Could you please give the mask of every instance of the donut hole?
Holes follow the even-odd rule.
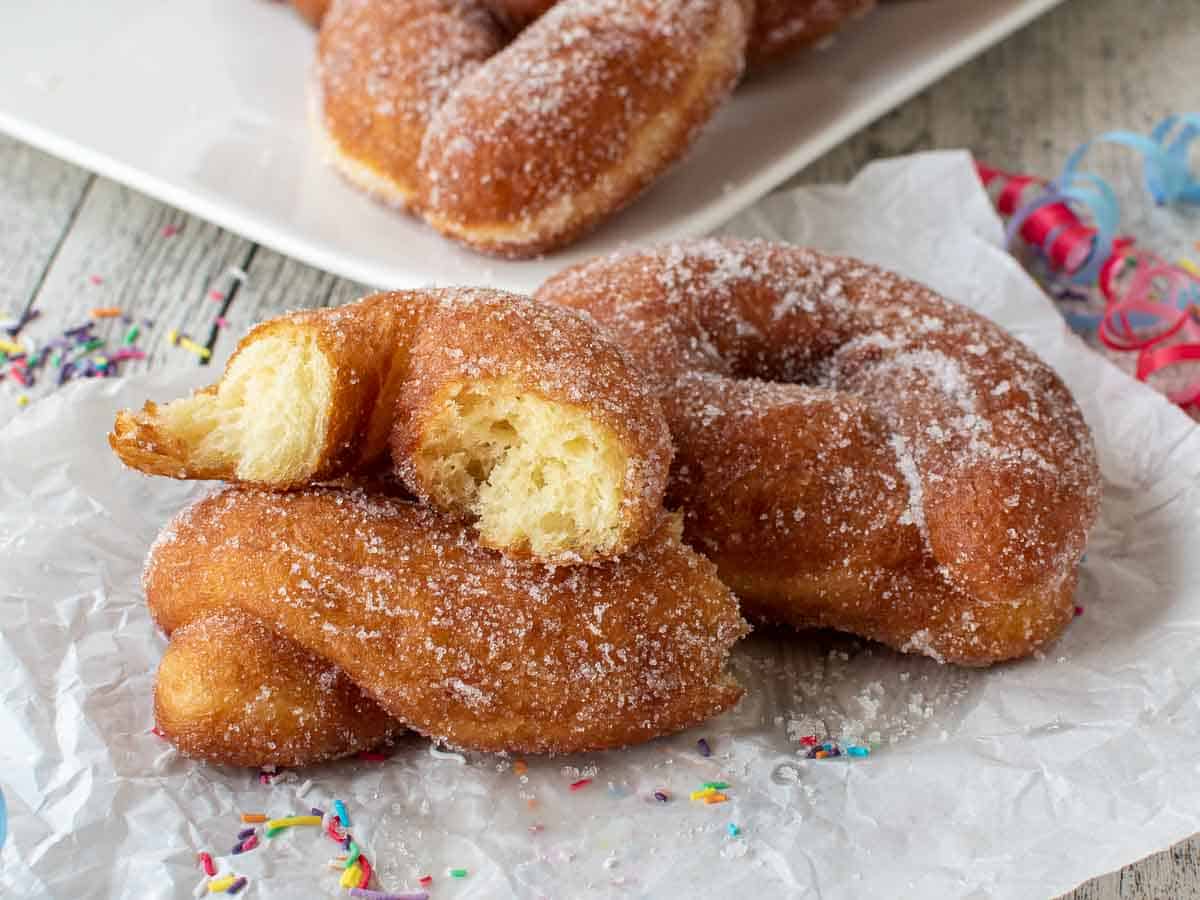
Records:
[[[577,407],[533,395],[510,381],[452,385],[437,413],[426,423],[415,459],[419,477],[435,502],[473,520],[485,545],[551,559],[573,552],[586,557],[609,553],[621,539],[623,486],[628,459],[617,435]]]
[[[157,408],[156,414],[172,439],[184,442],[191,464],[219,475],[252,482],[288,484],[304,480],[315,471],[323,451],[333,385],[333,373],[313,335],[304,329],[282,329],[277,333],[249,343],[233,357],[221,382],[216,387]]]

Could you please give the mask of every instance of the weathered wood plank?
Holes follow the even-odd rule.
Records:
[[[1193,0],[1070,0],[961,68],[815,162],[796,178],[796,184],[847,180],[872,159],[935,148],[966,147],[994,165],[1050,176],[1060,169],[1067,155],[1083,140],[1114,127],[1145,129],[1168,113],[1194,111],[1200,79],[1200,53],[1196,53],[1196,35],[1200,26],[1200,6]],[[1119,168],[1121,177],[1137,177],[1137,167],[1129,162]]]
[[[133,314],[142,331],[138,344],[149,354],[144,362],[125,362],[120,371],[130,373],[160,365],[195,365],[198,357],[167,343],[167,333],[174,328],[203,344],[222,305],[208,297],[211,290],[229,290],[228,269],[246,264],[253,248],[252,243],[112,182],[99,178],[88,192],[39,287],[32,305],[42,315],[27,326],[22,336],[38,345],[60,334],[63,329],[87,321],[92,308],[118,307]],[[94,330],[114,348],[129,325],[119,318],[98,320]],[[35,399],[54,389],[55,379],[49,371],[30,390],[20,391]],[[17,387],[10,376],[3,384],[11,402]]]
[[[23,311],[37,290],[94,176],[82,170],[0,134],[0,244],[0,319]]]

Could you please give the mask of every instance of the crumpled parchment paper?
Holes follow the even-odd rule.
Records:
[[[1095,431],[1105,478],[1103,516],[1092,537],[1078,599],[1085,612],[1043,657],[984,671],[962,671],[839,636],[760,631],[737,650],[733,666],[748,690],[740,708],[695,731],[626,751],[531,761],[524,776],[505,758],[470,755],[464,764],[432,757],[426,741],[408,737],[388,762],[350,761],[282,776],[263,786],[255,773],[190,763],[150,733],[152,675],[163,646],[140,597],[139,574],[145,550],[169,515],[204,488],[123,471],[104,443],[115,409],[177,394],[215,373],[193,371],[77,385],[38,404],[0,432],[0,786],[9,804],[10,834],[0,856],[0,895],[7,897],[187,897],[200,884],[197,851],[211,851],[223,870],[248,876],[247,898],[336,897],[338,876],[325,862],[339,850],[315,828],[293,828],[249,853],[230,857],[242,810],[284,814],[341,798],[350,806],[354,834],[388,890],[416,889],[419,876],[431,874],[434,898],[724,896],[739,888],[774,897],[1048,897],[1200,830],[1200,431],[1164,399],[1101,361],[1068,332],[1046,298],[1001,248],[1002,230],[963,153],[940,153],[876,163],[850,185],[805,189],[770,198],[729,226],[732,233],[783,238],[887,265],[993,317],[1031,345],[1067,379]],[[810,734],[879,743],[869,758],[807,761],[797,740]],[[711,779],[730,782],[728,804],[689,803],[688,793]],[[713,747],[707,759],[696,748],[701,736]],[[466,879],[448,878],[450,867],[468,869]],[[572,793],[570,783],[586,776],[592,783]],[[669,803],[652,799],[654,789],[670,791]]]

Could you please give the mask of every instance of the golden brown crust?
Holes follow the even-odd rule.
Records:
[[[570,242],[631,200],[684,152],[741,76],[749,20],[745,0],[565,0],[504,47],[504,34],[479,0],[339,0],[323,21],[318,55],[322,129],[331,142],[335,164],[356,183],[398,205],[413,207],[441,232],[483,251],[511,257],[529,257]]]
[[[460,82],[430,123],[420,158],[420,206],[426,221],[444,234],[487,252],[510,257],[532,256],[569,243],[629,202],[682,154],[741,77],[748,20],[738,0],[565,0],[524,30],[514,42]]]
[[[312,337],[333,372],[333,391],[315,465],[301,476],[252,482],[273,489],[286,489],[365,472],[386,456],[390,439],[394,464],[413,492],[428,501],[436,495],[410,457],[421,440],[423,424],[439,393],[452,384],[480,384],[507,379],[520,385],[530,394],[581,410],[615,434],[626,454],[620,539],[602,555],[615,555],[644,538],[657,524],[671,459],[670,435],[657,398],[648,391],[622,350],[603,338],[595,323],[577,312],[538,304],[526,297],[483,289],[446,289],[378,294],[342,307],[289,313],[258,325],[240,342],[226,369],[227,374],[247,347],[270,336]],[[108,442],[124,463],[145,472],[169,477],[240,481],[234,460],[221,467],[198,463],[195,453],[165,426],[152,401],[141,412],[120,411]],[[592,559],[594,549],[579,547],[577,558]],[[214,394],[215,385],[201,393]]]
[[[185,755],[219,764],[241,766],[297,766],[310,765],[371,749],[404,729],[371,700],[340,670],[235,609],[196,619],[174,631],[157,673],[155,692],[155,714],[158,730]]]
[[[538,299],[586,309],[631,351],[661,396],[678,450],[667,499],[686,510],[686,538],[710,557],[753,615],[797,624],[837,627],[949,661],[978,665],[1027,654],[1056,637],[1071,618],[1071,596],[1088,530],[1097,516],[1099,478],[1091,435],[1066,387],[1049,368],[999,327],[913,283],[864,264],[765,242],[701,241],[612,255],[568,270],[544,285]]]
[[[478,546],[467,531],[424,507],[360,492],[316,489],[284,494],[231,487],[198,502],[171,522],[149,555],[144,583],[150,612],[167,634],[222,611],[239,610],[319,658],[336,666],[391,715],[416,730],[456,746],[487,751],[572,752],[622,746],[689,727],[733,705],[742,692],[723,670],[730,646],[746,631],[735,602],[709,562],[682,545],[669,522],[618,561],[592,566],[553,569],[510,561]]]
[[[339,0],[322,22],[317,55],[321,126],[330,143],[334,165],[360,186],[399,206],[409,206],[418,191],[416,172],[422,142],[432,117],[461,79],[503,47],[503,35],[494,21],[474,0]]]
[[[800,50],[818,43],[836,32],[850,19],[864,15],[875,6],[876,0],[756,0],[756,13],[748,51],[751,66],[761,66],[775,62]]]

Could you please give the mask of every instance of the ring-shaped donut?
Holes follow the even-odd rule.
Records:
[[[1088,531],[1098,515],[1099,477],[1091,434],[1071,394],[1051,369],[997,325],[915,283],[860,262],[767,242],[707,240],[616,254],[581,264],[549,280],[537,299],[586,310],[631,352],[662,401],[677,448],[667,499],[685,512],[686,538],[713,560],[750,615],[793,624],[841,629],[947,661],[979,665],[1029,654],[1058,635],[1073,616],[1073,593]]]

